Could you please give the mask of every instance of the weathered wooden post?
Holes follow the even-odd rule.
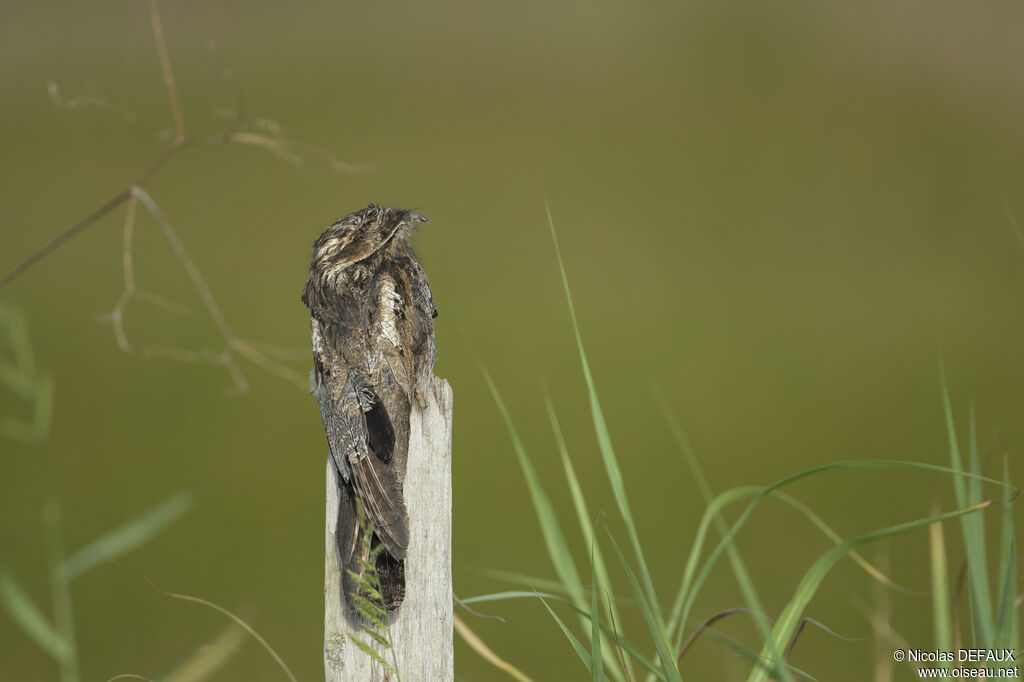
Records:
[[[383,666],[354,643],[353,636],[372,645],[381,658],[396,666],[403,682],[450,682],[454,679],[453,646],[453,598],[451,576],[451,449],[453,394],[446,380],[434,377],[425,408],[413,407],[410,419],[408,460],[404,485],[404,494],[409,520],[410,539],[405,566],[406,595],[402,606],[387,615],[393,651],[379,645],[361,629],[359,619],[351,613],[343,595],[335,532],[338,518],[339,496],[337,476],[329,458],[326,465],[325,612],[324,662],[326,682],[382,682],[394,678]]]

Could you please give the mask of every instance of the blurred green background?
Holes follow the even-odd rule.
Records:
[[[714,487],[767,483],[810,466],[846,458],[889,458],[948,463],[939,384],[939,350],[945,359],[956,413],[963,425],[973,402],[983,444],[998,436],[1012,456],[1023,439],[1024,251],[1007,213],[1023,216],[1024,10],[1019,3],[610,2],[211,2],[163,2],[164,28],[190,136],[225,130],[224,109],[278,122],[286,135],[373,167],[355,175],[337,172],[313,153],[298,167],[254,146],[206,146],[183,150],[146,185],[183,239],[239,336],[296,350],[295,371],[307,372],[308,316],[299,299],[313,240],[333,219],[372,202],[418,209],[431,219],[415,240],[437,300],[438,370],[454,387],[454,583],[460,597],[512,588],[481,569],[553,576],[509,440],[482,378],[490,370],[572,538],[579,539],[541,396],[547,383],[592,507],[621,530],[599,459],[544,208],[546,196],[555,219],[585,341],[657,587],[670,600],[703,505],[655,401],[652,385],[664,391],[691,438]],[[121,208],[26,273],[0,295],[25,312],[40,364],[52,371],[57,389],[51,446],[70,550],[181,490],[197,491],[199,503],[189,515],[142,549],[75,582],[75,612],[84,679],[101,681],[125,671],[157,677],[217,633],[226,621],[210,609],[169,599],[151,586],[203,597],[245,615],[304,681],[321,677],[324,434],[313,397],[243,360],[252,391],[237,396],[224,369],[124,354],[101,317],[121,294]],[[170,114],[143,1],[6,1],[0,6],[1,272],[125,187],[168,143]],[[925,515],[934,499],[952,509],[951,481],[939,474],[858,472],[816,478],[790,489],[846,537]],[[823,680],[864,680],[874,668],[873,632],[859,605],[872,602],[876,585],[848,561],[829,577],[807,614],[856,642],[807,631],[792,662]],[[219,349],[217,331],[153,221],[140,211],[135,258],[139,286],[189,307],[182,317],[136,302],[127,309],[126,330],[136,344]],[[36,448],[0,442],[0,553],[40,604],[48,601],[40,505],[52,483]],[[739,539],[767,609],[777,611],[828,541],[793,512],[766,502]],[[488,604],[506,623],[460,615],[492,648],[538,680],[583,679],[587,674],[539,602]],[[0,620],[0,680],[55,679],[53,663],[3,616]],[[690,652],[682,669],[688,680],[744,679],[748,664],[708,638]],[[918,590],[928,588],[926,534],[917,532],[886,548],[895,581]],[[891,624],[913,647],[932,647],[929,601],[893,593]],[[221,680],[282,680],[269,656],[249,639]],[[698,601],[697,618],[742,602],[724,563]],[[504,679],[457,638],[456,675],[461,680]],[[55,108],[46,90],[53,80],[64,97],[97,94],[133,120],[99,107]],[[739,616],[721,628],[757,650],[752,627]],[[647,637],[634,613],[622,627],[641,643]],[[5,394],[0,409],[15,414],[23,407]]]

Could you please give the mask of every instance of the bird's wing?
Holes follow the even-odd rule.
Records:
[[[433,365],[433,304],[425,277],[415,259],[406,257],[380,270],[373,281],[370,298],[376,307],[371,316],[371,336],[375,339],[374,347],[381,355],[385,371],[381,379],[381,386],[386,402],[395,392],[392,385],[397,384],[406,403],[416,394],[417,382],[429,375]]]
[[[408,541],[408,525],[401,480],[397,468],[391,465],[395,442],[395,434],[388,412],[374,390],[360,380],[351,378],[343,391],[318,390],[322,415],[333,459],[357,497],[361,500],[369,521],[373,524],[375,533],[392,557],[400,560],[405,558]],[[352,547],[346,547],[343,556],[351,556],[355,541],[353,536]]]
[[[415,372],[415,354],[410,346],[411,336],[411,324],[410,315],[414,312],[409,304],[410,298],[400,274],[387,267],[378,272],[373,283],[370,300],[377,306],[371,316],[373,323],[371,334],[375,341],[373,345],[383,361],[382,366],[381,387],[387,396],[408,401]]]

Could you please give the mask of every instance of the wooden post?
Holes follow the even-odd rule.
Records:
[[[453,394],[446,380],[434,377],[427,406],[422,410],[414,406],[410,419],[410,440],[404,491],[410,526],[410,540],[405,567],[406,592],[403,604],[388,616],[393,652],[378,646],[374,647],[381,657],[396,667],[403,682],[451,682],[454,678],[453,637],[453,598],[451,574],[451,447]],[[328,458],[327,465],[324,664],[326,682],[376,682],[393,681],[395,677],[351,640],[353,636],[371,644],[375,643],[360,627],[359,620],[351,614],[343,597],[335,533],[339,501],[335,470]]]

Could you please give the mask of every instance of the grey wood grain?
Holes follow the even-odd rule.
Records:
[[[405,566],[406,594],[403,604],[388,616],[393,652],[376,646],[384,659],[396,665],[403,682],[451,682],[454,678],[453,639],[453,601],[451,575],[451,447],[453,394],[446,380],[434,377],[425,408],[414,407],[410,419],[410,438],[404,492],[410,526],[410,542]],[[358,619],[350,613],[343,596],[335,536],[339,497],[335,471],[329,459],[326,463],[325,606],[324,661],[326,682],[391,682],[396,678],[351,641],[353,635],[365,642],[373,642],[360,628]]]

